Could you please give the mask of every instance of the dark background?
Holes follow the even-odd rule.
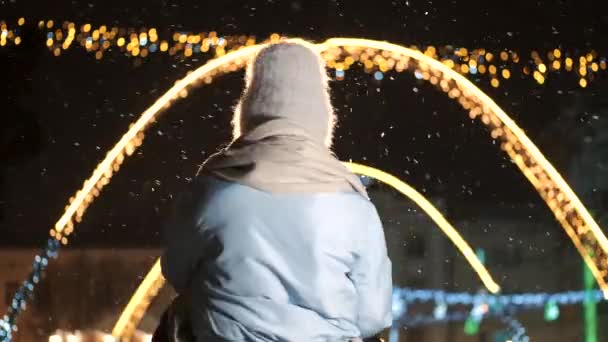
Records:
[[[250,34],[262,39],[274,32],[320,41],[333,36],[349,36],[385,40],[404,45],[482,47],[495,52],[513,48],[526,60],[534,49],[542,54],[557,47],[576,55],[595,49],[601,57],[607,55],[608,16],[599,9],[599,1],[257,1],[59,1],[0,1],[0,18],[13,23],[22,15],[28,21],[21,46],[0,48],[0,100],[2,119],[0,129],[0,245],[10,246],[41,246],[68,200],[136,117],[186,72],[204,63],[204,59],[180,59],[165,54],[144,59],[138,67],[119,51],[108,52],[100,62],[80,48],[73,48],[56,58],[44,47],[44,32],[33,27],[39,19],[132,27],[156,27],[161,35],[177,30],[197,32],[215,30],[221,35]],[[472,122],[457,104],[428,84],[415,80],[411,74],[389,72],[381,83],[359,70],[348,71],[345,80],[332,83],[333,101],[341,120],[334,149],[341,159],[366,163],[396,174],[430,197],[443,199],[450,220],[474,220],[482,215],[553,222],[549,229],[558,242],[570,244],[538,195],[478,122]],[[172,199],[191,180],[199,163],[229,138],[231,112],[242,87],[242,72],[216,79],[212,86],[202,87],[164,113],[159,122],[148,131],[143,147],[126,163],[90,209],[72,237],[73,246],[159,246],[160,225]],[[608,88],[604,71],[583,91],[578,86],[578,78],[572,73],[552,73],[543,86],[519,73],[496,89],[490,88],[488,78],[471,78],[517,121],[567,179],[573,181],[569,171],[587,136],[592,142],[608,105],[601,96]],[[605,210],[606,204],[594,196],[585,202],[597,213]]]

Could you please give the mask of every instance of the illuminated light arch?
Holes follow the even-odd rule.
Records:
[[[601,289],[606,293],[607,289],[606,283],[608,264],[607,252],[608,243],[604,234],[583,205],[561,176],[526,135],[505,112],[484,93],[463,76],[436,60],[417,51],[390,43],[361,39],[335,38],[318,45],[319,50],[324,53],[324,58],[335,63],[327,64],[331,67],[344,68],[345,64],[334,62],[347,54],[351,59],[351,64],[365,53],[367,60],[373,59],[375,65],[379,65],[381,69],[384,62],[385,69],[395,68],[407,69],[413,59],[417,77],[426,80],[439,87],[468,110],[471,118],[480,118],[485,125],[490,127],[492,139],[502,139],[502,148],[513,160],[546,202],[592,271]],[[114,335],[121,336],[139,322],[151,299],[150,294],[159,290],[154,285],[162,286],[164,281],[160,275],[160,266],[156,264],[151,272],[146,278],[150,286],[149,291],[140,287],[127,308],[119,320],[115,328]],[[224,59],[226,63],[230,63],[229,54],[213,61]],[[243,58],[239,55],[233,58]],[[184,84],[182,90],[188,85]]]
[[[52,236],[67,243],[67,236],[73,231],[74,225],[72,221],[73,216],[78,223],[82,218],[86,209],[104,186],[108,184],[114,172],[118,171],[125,158],[125,154],[130,155],[143,141],[143,132],[162,109],[170,106],[172,100],[187,96],[187,87],[201,82],[210,83],[212,78],[219,73],[235,71],[244,66],[249,58],[265,44],[260,44],[255,46],[245,47],[210,61],[194,71],[178,82],[145,111],[137,121],[131,125],[128,131],[108,153],[105,159],[98,165],[93,174],[85,183],[83,189],[77,192],[76,196],[70,199],[70,204],[51,232]],[[455,229],[443,229],[444,226],[440,225],[442,228],[480,276],[481,280],[489,291],[495,293],[499,291],[499,286],[493,281],[488,272],[479,261],[464,240],[456,233]],[[324,44],[314,46],[321,51],[325,51]],[[448,221],[442,220],[449,226]],[[295,38],[294,41],[301,41]]]
[[[500,289],[487,270],[467,243],[456,230],[426,198],[406,183],[392,175],[375,168],[355,163],[343,163],[355,173],[376,179],[393,188],[416,203],[437,225],[441,229],[463,254],[488,289],[493,293],[497,293]],[[153,299],[164,285],[165,280],[161,272],[160,260],[157,260],[133,295],[113,328],[112,335],[117,337],[126,338],[130,337],[143,317]]]
[[[384,71],[394,69],[398,71],[415,68],[417,77],[426,80],[439,87],[468,110],[471,118],[478,118],[491,129],[492,138],[502,140],[501,147],[511,158],[546,202],[591,270],[601,289],[606,293],[608,289],[608,240],[579,199],[561,176],[525,134],[498,105],[467,79],[440,62],[418,51],[394,44],[366,39],[334,38],[317,45],[327,60],[337,60],[344,56],[349,56],[337,68],[346,68],[355,61],[363,61],[363,56]],[[144,136],[143,132],[162,109],[170,106],[174,99],[187,96],[187,87],[205,82],[210,83],[213,76],[242,68],[247,59],[264,45],[255,45],[242,48],[210,61],[179,81],[142,114],[96,168],[90,178],[85,181],[82,189],[78,191],[50,233],[55,238],[65,244],[74,227],[74,221],[80,222],[85,211],[104,186],[108,184],[113,173],[119,170],[121,163],[142,143]],[[335,68],[338,63],[332,63]]]

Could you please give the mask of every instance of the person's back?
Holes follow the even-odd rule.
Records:
[[[261,51],[248,78],[249,84],[235,117],[235,141],[225,150],[212,157],[203,164],[200,175],[178,204],[177,211],[167,230],[168,245],[162,259],[163,274],[179,293],[190,293],[191,319],[197,341],[343,341],[374,335],[391,324],[391,265],[387,256],[383,230],[376,211],[360,181],[335,159],[328,149],[334,122],[323,75],[309,75],[311,70],[319,72],[320,62],[312,52],[299,45],[280,45]],[[284,75],[289,68],[294,70],[290,75],[299,81],[292,87]],[[305,99],[298,96],[302,91],[308,95]]]

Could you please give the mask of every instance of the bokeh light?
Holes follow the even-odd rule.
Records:
[[[45,39],[46,45],[53,56],[62,56],[61,49],[65,50],[82,47],[99,61],[106,55],[105,51],[115,48],[124,56],[134,58],[134,65],[141,65],[142,60],[157,55],[151,53],[159,51],[179,59],[195,58],[200,53],[210,53],[216,57],[223,56],[229,51],[256,44],[257,40],[252,36],[243,35],[221,36],[217,32],[201,33],[182,31],[164,32],[156,28],[111,27],[104,25],[95,26],[91,23],[78,24],[65,20],[60,26],[52,20],[39,20],[37,26],[39,30],[48,34]],[[523,76],[534,75],[528,69],[528,63],[519,64],[521,54],[512,50],[500,50],[494,53],[485,48],[469,49],[462,47],[440,46],[428,46],[424,48],[412,47],[430,57],[441,61],[455,71],[472,78],[489,77],[491,87],[499,87],[502,83],[494,80],[499,73],[504,80],[511,79],[517,73]],[[553,48],[542,54],[535,50],[530,53],[530,61],[536,65],[535,69],[541,73],[543,77],[533,77],[537,84],[544,84],[550,72],[575,71],[577,75],[585,77],[588,72],[600,72],[606,70],[606,59],[597,55],[595,50],[570,52],[561,48]],[[388,71],[393,70],[400,72],[405,69],[403,64],[399,64],[399,60],[382,55],[368,56],[363,53],[360,59],[345,61],[343,70],[348,70],[353,63],[362,63],[369,72],[374,67],[384,74]],[[12,29],[7,21],[0,21],[0,48],[21,45],[24,41],[16,29]],[[37,21],[22,17],[13,22],[17,28]],[[265,41],[276,42],[286,38],[278,33],[274,33]],[[584,86],[579,82],[579,87],[588,87],[586,82]],[[546,56],[546,60],[541,59],[541,55]]]

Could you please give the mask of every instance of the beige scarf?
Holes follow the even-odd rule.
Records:
[[[221,152],[211,156],[202,166],[198,173],[205,173],[226,180],[249,186],[256,189],[273,193],[298,192],[316,193],[321,192],[342,192],[355,191],[368,198],[366,189],[357,176],[353,173],[336,158],[326,146],[314,139],[303,129],[296,124],[284,118],[276,118],[265,122],[253,128],[241,136]]]

